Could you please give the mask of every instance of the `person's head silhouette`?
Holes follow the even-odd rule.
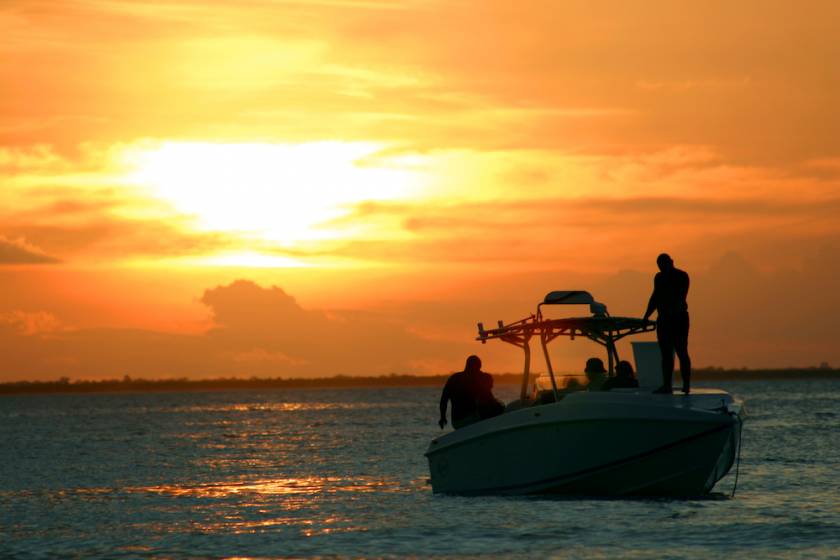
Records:
[[[604,382],[606,371],[603,361],[599,358],[593,357],[587,360],[584,372],[591,385],[599,386]]]
[[[594,357],[587,359],[584,372],[589,373],[605,373],[606,371],[603,361],[600,358]]]
[[[619,361],[616,367],[616,374],[618,377],[627,378],[629,379],[634,377],[634,372],[631,364],[627,360]]]
[[[465,367],[464,371],[468,373],[476,373],[480,371],[482,363],[479,357],[475,355],[470,355],[466,360]]]
[[[674,265],[672,258],[666,253],[663,253],[658,256],[656,261],[660,271],[664,271],[672,269]]]

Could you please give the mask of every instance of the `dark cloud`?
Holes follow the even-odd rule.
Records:
[[[690,273],[691,352],[696,366],[710,366],[765,368],[796,366],[815,366],[825,361],[836,366],[840,361],[840,348],[836,343],[836,318],[840,312],[840,294],[836,289],[836,279],[840,273],[840,239],[832,245],[814,246],[789,240],[787,244],[778,244],[777,252],[795,252],[798,261],[795,267],[732,251],[726,252],[704,267],[693,265],[682,253],[673,253],[677,265]],[[607,305],[611,315],[638,317],[643,314],[652,288],[656,254],[651,253],[647,270],[625,270],[610,274],[584,274],[560,270],[480,276],[444,301],[411,305],[404,311],[422,325],[459,329],[464,338],[475,335],[474,321],[492,325],[499,319],[510,322],[535,312],[536,303],[551,290],[586,289]],[[587,357],[599,353],[600,349],[587,341],[559,339],[551,348],[559,369],[579,371]],[[480,350],[492,372],[521,366],[521,352],[509,346],[488,344]],[[585,308],[557,308],[546,311],[557,316],[589,312]],[[618,347],[622,355],[631,355],[630,346],[625,342]],[[542,361],[537,357],[536,369],[544,369]]]
[[[21,317],[40,316],[14,312],[6,322],[0,321],[0,351],[5,356],[0,378],[26,378],[68,375],[75,377],[105,377],[125,374],[150,377],[175,376],[203,377],[224,375],[299,376],[343,374],[386,374],[392,372],[425,371],[420,363],[456,364],[468,350],[469,341],[459,344],[430,340],[411,332],[403,320],[381,313],[354,311],[321,311],[304,309],[280,288],[264,288],[250,281],[241,281],[207,290],[201,300],[211,310],[215,326],[204,334],[184,335],[133,329],[66,329],[56,332],[25,334],[20,327]]]
[[[829,234],[837,235],[836,215],[840,212],[840,199],[833,197],[816,200],[767,199],[760,196],[746,196],[736,199],[658,196],[654,197],[570,198],[550,198],[521,201],[494,201],[441,205],[385,203],[367,203],[334,223],[344,225],[375,223],[379,219],[399,222],[413,236],[393,241],[386,239],[353,240],[330,249],[331,254],[363,259],[407,263],[461,263],[488,264],[506,262],[543,267],[546,262],[564,262],[571,267],[583,265],[582,258],[592,262],[595,254],[605,264],[637,267],[639,255],[660,250],[661,239],[666,239],[669,248],[691,247],[692,254],[717,254],[722,247],[747,250],[763,239],[777,239],[781,232],[795,243],[815,242]],[[792,254],[777,257],[789,261]]]
[[[519,272],[515,268],[460,278],[457,285],[443,291],[441,273],[429,272],[430,286],[439,295],[419,300],[402,295],[399,301],[384,302],[365,311],[307,309],[282,289],[242,280],[206,290],[200,300],[210,311],[214,326],[202,334],[175,334],[134,329],[72,329],[50,310],[4,312],[0,317],[0,352],[4,356],[0,379],[72,377],[164,376],[306,376],[344,374],[385,374],[392,372],[440,373],[457,369],[467,354],[480,353],[489,371],[516,371],[521,365],[521,351],[503,344],[481,345],[474,341],[476,321],[492,326],[499,319],[509,322],[528,315],[547,292],[558,289],[586,289],[609,306],[612,315],[640,316],[646,305],[655,268],[653,252],[645,270],[626,270],[611,274],[583,274],[554,268],[539,272]],[[756,256],[729,251],[706,266],[697,266],[682,252],[672,252],[677,264],[691,273],[692,285],[689,300],[692,324],[691,349],[697,366],[774,367],[840,362],[833,321],[840,312],[840,296],[834,286],[840,271],[840,243],[820,247],[796,246],[779,244],[778,251],[796,251],[799,256],[796,267],[756,260]],[[586,341],[557,340],[552,349],[559,369],[578,371],[587,357],[601,351]],[[409,278],[395,277],[380,282],[407,283]],[[587,313],[585,309],[562,309],[556,313]],[[629,346],[621,345],[620,352],[629,356]],[[539,358],[533,367],[544,368]]]
[[[8,224],[3,228],[12,235],[24,237],[52,252],[60,253],[69,259],[87,255],[99,260],[116,258],[202,256],[231,246],[236,242],[225,234],[214,232],[196,232],[177,225],[177,221],[126,219],[117,219],[102,215],[80,223],[50,224],[48,220],[38,220],[31,223]]]
[[[293,298],[277,287],[263,288],[250,281],[241,280],[206,292],[201,301],[210,307],[217,326],[207,334],[217,347],[225,349],[232,357],[241,356],[243,352],[261,350],[270,355],[282,355],[297,366],[296,371],[313,374],[326,372],[349,373],[402,371],[412,369],[411,362],[440,358],[451,354],[453,348],[447,343],[432,343],[408,331],[404,319],[376,313],[357,311],[334,311],[328,312],[302,309]]]
[[[54,264],[61,261],[56,258],[46,254],[37,247],[33,246],[23,239],[9,239],[0,235],[0,265],[25,264]]]
[[[547,198],[530,200],[475,202],[434,206],[424,203],[410,204],[369,202],[356,207],[352,213],[334,222],[339,223],[374,219],[378,216],[400,216],[406,229],[411,230],[464,228],[469,229],[491,229],[516,223],[525,228],[551,221],[565,220],[579,215],[622,216],[632,220],[647,221],[663,215],[671,215],[678,221],[689,215],[761,218],[786,215],[815,216],[831,216],[840,211],[840,198],[830,197],[817,200],[798,200],[768,199],[762,196],[746,196],[738,198],[715,199],[692,196],[629,196],[605,198],[590,197],[576,198]]]

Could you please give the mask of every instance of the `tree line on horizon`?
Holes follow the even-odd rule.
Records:
[[[392,374],[382,376],[361,376],[339,375],[315,378],[285,378],[237,377],[206,379],[173,378],[167,379],[153,379],[133,378],[127,375],[120,379],[92,380],[72,380],[67,377],[49,381],[16,381],[0,383],[0,394],[46,393],[124,392],[253,389],[291,388],[325,388],[442,386],[450,374],[434,375]],[[840,369],[830,368],[823,364],[819,367],[766,369],[728,369],[712,367],[695,370],[695,379],[699,381],[798,380],[840,379]],[[498,384],[520,383],[522,373],[498,373],[493,375]],[[535,375],[543,375],[535,371]]]

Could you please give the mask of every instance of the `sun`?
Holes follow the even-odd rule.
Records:
[[[163,200],[180,212],[194,217],[197,229],[236,234],[284,246],[293,246],[297,243],[346,237],[360,226],[337,225],[336,220],[347,216],[355,206],[363,202],[391,200],[411,197],[417,188],[417,177],[410,169],[376,155],[385,147],[379,144],[360,142],[315,142],[295,144],[184,142],[170,141],[132,148],[123,157],[130,167],[129,181],[157,199]]]

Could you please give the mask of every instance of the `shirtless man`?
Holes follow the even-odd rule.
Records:
[[[455,373],[449,377],[443,390],[440,401],[440,415],[439,426],[443,429],[447,422],[446,415],[448,401],[452,400],[452,426],[457,429],[482,419],[501,414],[504,410],[504,406],[492,396],[493,379],[491,375],[481,371],[481,361],[478,356],[472,355],[467,358],[464,371]]]
[[[664,253],[658,256],[657,262],[660,272],[656,274],[654,281],[654,289],[649,301],[644,317],[646,321],[656,309],[657,313],[657,337],[662,357],[663,385],[654,392],[671,394],[675,352],[679,359],[681,376],[683,381],[682,392],[688,394],[690,390],[691,362],[687,348],[688,343],[689,319],[686,299],[689,287],[689,277],[687,273],[675,267],[672,258]]]

